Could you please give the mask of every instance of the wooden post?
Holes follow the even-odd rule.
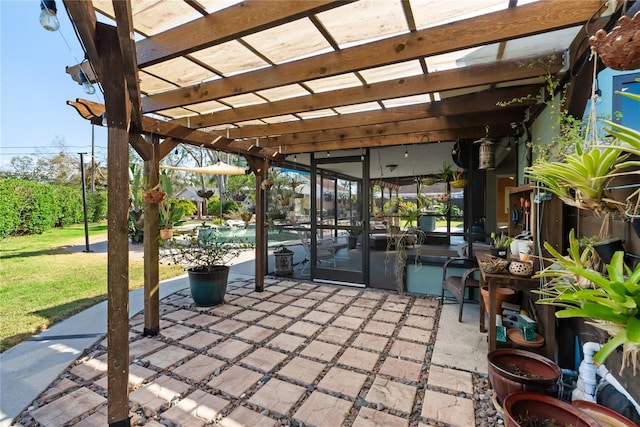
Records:
[[[160,318],[159,311],[159,203],[150,203],[145,201],[144,209],[144,313],[145,325],[143,331],[143,336],[156,336],[159,332],[159,322]],[[159,163],[160,159],[159,146],[159,137],[147,134],[147,140],[151,145],[152,155],[150,159],[145,159],[144,164],[144,175],[149,189],[154,188],[159,182]]]
[[[265,158],[259,166],[255,168],[256,180],[256,195],[255,208],[256,214],[255,251],[255,290],[261,293],[264,289],[264,277],[266,273],[266,257],[267,249],[266,226],[265,201],[265,192],[262,188],[262,183],[268,175],[269,165],[269,161]]]
[[[99,56],[111,71],[106,73],[101,83],[104,89],[108,131],[108,309],[107,328],[108,350],[108,426],[123,427],[130,427],[128,388],[129,362],[129,264],[128,229],[129,195],[129,177],[128,133],[131,114],[127,94],[126,81],[122,72],[123,68],[116,28],[102,23],[97,23],[96,30]]]

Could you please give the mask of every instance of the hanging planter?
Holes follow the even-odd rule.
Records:
[[[619,19],[618,24],[609,34],[602,30],[598,30],[594,36],[590,37],[589,41],[593,49],[599,54],[602,61],[606,66],[615,70],[634,70],[640,68],[640,11],[632,18],[627,16],[623,16]]]
[[[436,197],[437,201],[441,203],[449,203],[451,199],[451,195],[449,193],[445,193],[443,194],[438,194]]]
[[[264,191],[268,191],[272,188],[273,184],[273,180],[269,179],[265,179],[261,184],[261,189]]]
[[[197,190],[197,195],[202,198],[207,199],[208,199],[212,197],[214,193],[213,190],[199,189],[201,190]]]
[[[458,179],[450,182],[450,187],[458,189],[463,188],[466,186],[467,182],[467,180],[465,179]]]
[[[144,192],[144,198],[145,202],[151,203],[154,204],[158,204],[164,200],[166,196],[166,193],[161,191],[155,190],[151,190]]]

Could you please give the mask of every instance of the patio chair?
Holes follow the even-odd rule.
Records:
[[[479,288],[480,284],[479,280],[473,278],[472,276],[479,268],[475,259],[471,259],[464,257],[449,257],[443,266],[443,274],[441,298],[444,302],[444,294],[445,290],[449,291],[454,297],[459,304],[459,312],[458,321],[462,323],[462,316],[466,290],[470,288]],[[447,276],[447,267],[467,268],[461,276],[453,275]]]
[[[332,263],[335,268],[336,266],[336,244],[333,238],[325,238],[321,239],[317,239],[316,246],[316,259],[319,265],[321,262]],[[309,231],[298,231],[303,248],[305,252],[305,258],[301,263],[303,267],[300,271],[300,274],[304,274],[304,272],[310,264],[311,256],[311,249],[310,245],[311,241]]]

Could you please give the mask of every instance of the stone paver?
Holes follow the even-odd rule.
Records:
[[[162,418],[171,421],[176,425],[201,426],[214,421],[215,419],[229,402],[217,396],[212,395],[201,390],[197,390],[181,400],[175,405],[162,414]]]
[[[220,360],[204,355],[200,354],[173,370],[174,373],[185,377],[195,381],[201,381],[207,378],[213,374],[219,369],[220,369],[227,364]]]
[[[472,400],[461,397],[474,395],[472,373],[430,364],[428,351],[439,317],[439,302],[427,298],[377,291],[347,288],[265,277],[265,293],[255,292],[252,281],[230,283],[225,304],[209,308],[192,306],[188,288],[161,301],[161,334],[156,337],[142,337],[145,316],[138,314],[131,320],[129,377],[132,425],[159,427],[166,425],[217,425],[225,427],[251,426],[262,427],[281,425],[284,417],[306,426],[398,427],[440,425],[472,426],[475,420]],[[43,425],[71,424],[85,427],[108,424],[106,399],[95,392],[106,393],[106,340],[102,339],[95,349],[68,368],[69,376],[58,380],[41,396],[29,414]],[[92,390],[81,386],[90,381]]]
[[[430,366],[427,384],[430,386],[446,388],[455,391],[464,392],[468,394],[473,394],[473,381],[471,373],[447,368],[434,365]]]
[[[268,372],[287,358],[288,355],[265,348],[259,348],[241,360],[239,362],[263,371]]]
[[[352,426],[353,427],[408,427],[409,423],[408,420],[389,414],[366,407],[360,409],[357,417]]]
[[[238,397],[246,391],[250,387],[254,385],[263,375],[259,373],[239,366],[232,366],[223,372],[218,376],[212,379],[207,385],[214,388],[218,389],[235,397]]]
[[[318,384],[318,388],[323,388],[331,391],[343,394],[350,397],[357,397],[367,377],[366,375],[340,368],[332,367]]]
[[[45,426],[68,425],[75,418],[90,411],[107,401],[104,397],[84,387],[72,392],[46,405],[35,410],[31,413],[34,419],[41,424]]]
[[[180,397],[180,394],[185,392],[189,389],[189,385],[165,375],[164,374],[150,383],[134,391],[130,395],[130,400],[139,404],[145,408],[157,411],[163,405],[175,399]]]
[[[325,365],[321,363],[309,360],[305,358],[297,357],[293,359],[278,372],[279,375],[297,380],[310,385],[320,374],[324,369]]]
[[[421,412],[421,416],[447,423],[450,425],[462,427],[467,426],[471,426],[475,424],[475,420],[473,404],[473,400],[457,397],[452,395],[426,390]]]
[[[287,414],[288,412],[304,394],[307,389],[275,378],[271,378],[268,382],[249,399],[249,402],[276,412],[283,414]]]
[[[236,427],[240,426],[247,427],[271,427],[276,425],[276,421],[241,406],[237,408],[228,416],[222,419],[219,423],[220,426],[225,427]]]
[[[375,404],[379,403],[388,408],[393,408],[407,413],[411,413],[417,389],[415,387],[379,377],[376,377],[365,399],[366,400]]]
[[[349,412],[352,406],[351,402],[341,399],[316,391],[314,391],[311,395],[294,414],[293,417],[298,420],[311,425],[326,427],[336,427],[341,426],[344,421],[345,417]]]

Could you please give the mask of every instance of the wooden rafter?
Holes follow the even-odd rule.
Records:
[[[213,15],[209,15],[137,42],[139,68],[148,66],[225,42],[307,16],[315,14],[345,4],[345,1],[325,0],[286,2],[270,2],[253,0],[243,2],[220,11]]]
[[[91,2],[78,0],[64,0],[65,6],[78,33],[80,41],[84,48],[87,58],[92,64],[94,71],[95,69],[97,79],[101,82],[103,78],[102,74],[100,57],[98,53],[96,38],[96,25],[97,21],[95,11]]]
[[[539,85],[528,85],[524,86],[505,88],[459,96],[435,102],[364,112],[271,124],[244,126],[240,128],[230,129],[228,133],[229,138],[252,138],[288,134],[297,134],[301,132],[308,132],[349,128],[357,126],[374,125],[409,120],[414,120],[456,114],[478,113],[496,110],[496,103],[524,97],[539,90]],[[512,108],[520,104],[511,104],[504,108]]]
[[[235,123],[262,118],[335,107],[343,105],[357,104],[382,99],[386,99],[422,94],[426,91],[443,91],[467,87],[479,86],[493,83],[538,77],[548,72],[555,73],[562,67],[562,57],[557,53],[552,60],[548,57],[531,59],[531,64],[537,64],[539,59],[544,62],[545,67],[534,66],[530,67],[522,66],[522,61],[513,61],[479,65],[460,68],[384,82],[303,96],[285,100],[220,111],[212,115],[200,116],[172,121],[186,126],[188,121],[191,127],[199,128],[229,123]]]
[[[222,79],[215,80],[146,97],[143,101],[143,112],[152,112],[275,87],[359,70],[453,51],[564,28],[581,24],[592,18],[601,5],[601,0],[587,0],[579,2],[564,2],[544,0],[538,2],[451,23],[349,48],[279,65]]]

